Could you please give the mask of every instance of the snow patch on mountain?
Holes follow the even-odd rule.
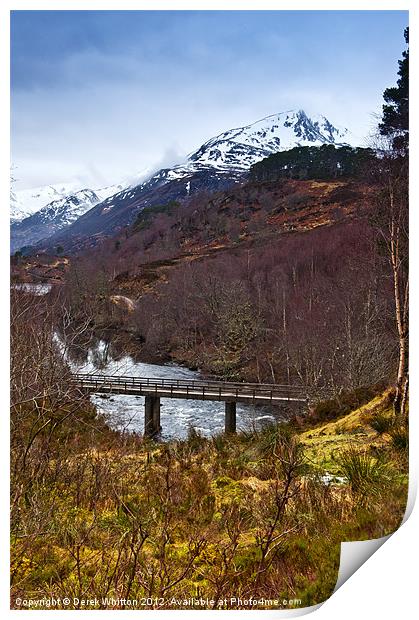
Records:
[[[116,184],[108,186],[104,188],[97,189],[93,190],[98,197],[101,202],[110,196],[111,196],[119,192],[124,189],[125,185],[124,183],[120,184]]]
[[[52,201],[32,216],[37,219],[38,223],[46,223],[54,221],[57,228],[61,228],[71,223],[77,219],[94,205],[102,200],[96,193],[89,189],[84,189],[58,200]]]
[[[15,191],[11,190],[10,195],[10,217],[11,223],[21,221],[39,211],[52,203],[65,199],[82,191],[94,191],[97,197],[98,202],[104,200],[110,196],[122,190],[125,186],[124,184],[112,185],[103,188],[92,190],[84,190],[82,185],[78,181],[70,182],[27,189]]]

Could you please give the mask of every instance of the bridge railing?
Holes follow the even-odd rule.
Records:
[[[269,384],[263,384],[180,379],[134,377],[94,374],[87,374],[77,373],[73,375],[73,381],[81,387],[93,388],[98,390],[105,388],[122,390],[127,392],[136,388],[140,390],[146,389],[148,393],[153,391],[157,394],[163,392],[172,396],[178,396],[177,392],[190,396],[197,396],[202,400],[218,398],[222,400],[230,397],[234,399],[246,398],[255,401],[259,399],[268,400],[307,400],[307,394],[304,386],[292,386]]]
[[[157,383],[163,385],[176,385],[180,387],[188,385],[201,386],[209,386],[213,385],[217,387],[221,386],[230,387],[260,389],[287,390],[291,389],[297,391],[305,392],[307,388],[301,385],[293,385],[243,382],[239,382],[212,380],[180,379],[153,377],[135,377],[112,375],[107,375],[91,373],[73,373],[73,377],[77,380],[81,380],[92,379],[102,381],[111,381],[115,383],[131,383],[152,384]]]

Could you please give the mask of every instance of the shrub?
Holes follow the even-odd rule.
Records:
[[[394,481],[394,472],[386,462],[381,458],[375,458],[367,454],[366,451],[358,451],[353,445],[350,448],[342,452],[337,459],[338,464],[344,477],[347,478],[353,492],[362,496],[367,497],[375,496],[388,488],[390,483]]]
[[[192,426],[188,426],[188,432],[186,442],[187,446],[188,446],[192,453],[198,452],[204,447],[207,442],[206,438],[202,434],[202,433],[197,430]]]
[[[264,426],[261,430],[256,433],[258,449],[261,455],[268,455],[273,454],[281,443],[285,440],[289,440],[291,436],[291,432],[288,427],[278,424],[272,423]]]
[[[377,413],[373,418],[370,423],[371,428],[377,432],[380,435],[390,432],[393,426],[394,422],[392,418],[387,415],[383,413]]]
[[[344,187],[339,187],[335,189],[329,194],[328,198],[328,202],[333,203],[335,202],[340,203],[352,202],[360,198],[360,194],[356,191],[347,186],[342,186]]]
[[[396,450],[403,451],[407,451],[409,439],[408,434],[408,430],[405,426],[397,425],[392,428],[389,433],[391,438],[391,441]]]
[[[296,193],[295,194],[291,194],[285,198],[285,208],[288,210],[295,210],[293,209],[303,208],[313,202],[313,198],[310,194]]]

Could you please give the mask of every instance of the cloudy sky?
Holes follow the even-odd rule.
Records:
[[[332,123],[348,127],[362,141],[369,132],[382,105],[382,91],[396,81],[397,63],[404,46],[403,32],[408,20],[407,11],[330,12],[282,11],[212,11],[13,11],[12,16],[12,158],[17,179],[15,189],[75,180],[84,186],[95,188],[133,178],[145,170],[176,163],[210,137],[230,128],[247,124],[270,114],[295,108],[326,115]]]

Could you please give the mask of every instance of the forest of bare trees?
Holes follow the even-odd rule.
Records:
[[[88,290],[83,301],[80,287],[68,286],[68,301],[79,312],[95,310],[96,321],[102,328],[124,326],[132,333],[139,357],[155,360],[178,360],[221,377],[306,385],[324,394],[337,394],[342,390],[352,390],[372,384],[382,385],[392,380],[397,354],[397,335],[394,330],[391,273],[386,257],[380,246],[380,237],[365,218],[295,236],[246,249],[240,249],[203,260],[183,262],[171,269],[168,281],[157,282],[148,293],[139,298],[133,313],[118,314],[106,300],[101,283],[106,280],[106,271],[97,270],[89,276],[82,262],[73,270],[82,274]],[[76,276],[72,274],[70,282],[76,282]]]

